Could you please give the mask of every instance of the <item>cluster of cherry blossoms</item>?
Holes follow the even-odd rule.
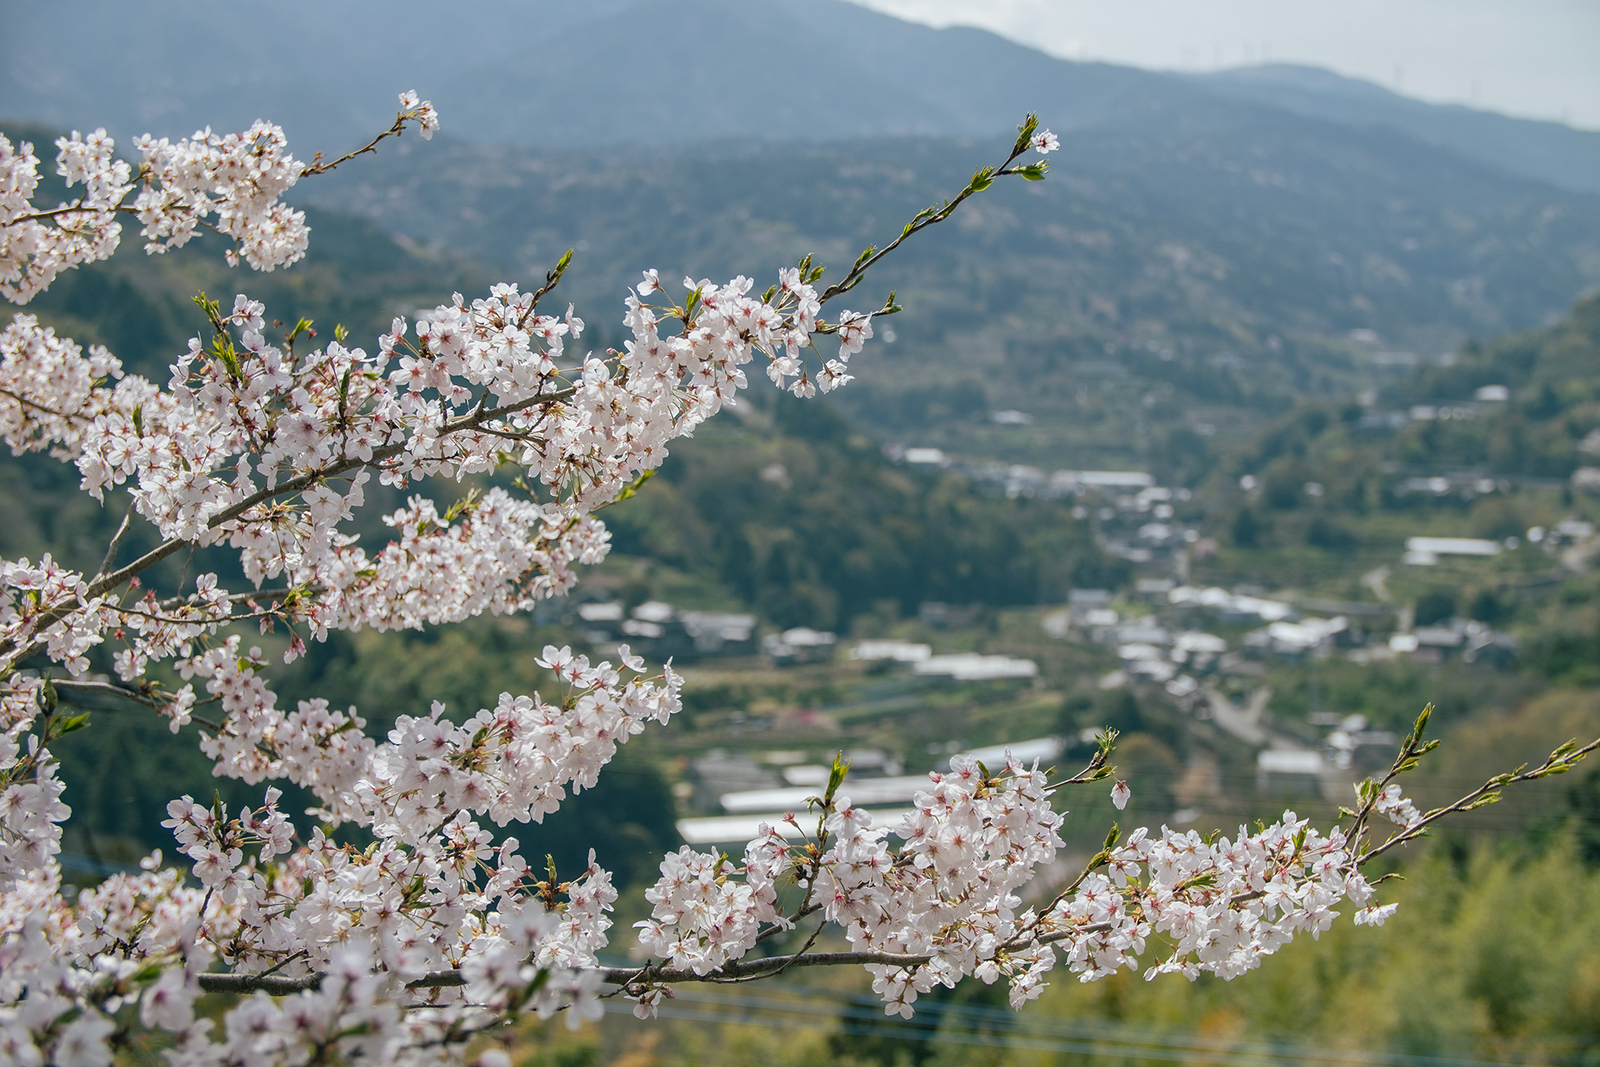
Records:
[[[436,704],[427,718],[401,717],[382,745],[361,734],[362,720],[313,700],[281,713],[233,635],[214,649],[179,662],[184,675],[203,679],[223,711],[221,727],[201,742],[220,772],[253,781],[276,777],[304,787],[318,799],[320,825],[302,840],[269,786],[261,806],[234,814],[186,796],[170,802],[166,821],[198,887],[152,857],[143,876],[116,875],[70,904],[60,896],[60,871],[50,859],[65,811],[49,767],[0,793],[8,879],[0,896],[0,1044],[25,1062],[73,1062],[76,1048],[102,1048],[117,1010],[138,1003],[141,1021],[178,1035],[174,1064],[296,1063],[307,1051],[333,1041],[347,1059],[376,1063],[433,1062],[514,1011],[572,1010],[570,1020],[593,1017],[614,892],[609,874],[595,865],[563,884],[532,874],[513,836],[498,840],[474,816],[499,824],[542,819],[572,790],[591,786],[620,743],[677,711],[680,680],[669,672],[658,682],[642,677],[644,665],[622,648],[620,669],[547,647],[540,661],[562,679],[570,695],[559,705],[510,696],[458,725]],[[222,1034],[192,1012],[214,962],[236,975],[275,974],[296,987],[287,1002],[259,993],[228,1013]],[[363,826],[374,840],[366,849],[337,844],[323,828]],[[62,1023],[74,1014],[95,1026]]]
[[[818,319],[818,291],[790,269],[763,301],[750,297],[747,277],[720,286],[686,279],[685,307],[646,303],[660,288],[653,271],[627,302],[634,338],[623,351],[564,360],[567,341],[582,337],[582,319],[537,314],[536,295],[502,284],[469,306],[460,296],[417,321],[415,343],[399,318],[374,355],[335,342],[308,352],[266,342],[263,306],[240,296],[228,314],[210,304],[213,337],[191,342],[164,391],[98,349],[86,355],[27,316],[18,316],[7,333],[0,376],[15,385],[0,400],[16,448],[51,449],[75,462],[92,497],[125,486],[135,511],[169,540],[162,548],[229,543],[257,592],[231,593],[210,573],[185,597],[107,596],[127,579],[126,568],[90,578],[67,571],[46,584],[61,590],[46,596],[7,580],[13,610],[0,625],[0,654],[14,664],[46,641],[71,650],[73,670],[82,670],[83,652],[115,629],[130,643],[116,663],[127,682],[235,618],[233,605],[243,600],[320,638],[330,629],[409,628],[525,609],[542,597],[566,592],[575,580],[573,565],[598,563],[608,551],[608,533],[591,514],[665,459],[668,442],[691,431],[748,384],[741,366],[762,351],[774,380],[801,394],[812,388],[803,358],[828,331],[838,335],[838,354],[816,372],[825,389],[849,379],[841,367],[870,334],[870,317],[845,312],[835,325]],[[543,484],[545,496],[519,500],[500,487],[446,510],[419,496],[385,520],[398,534],[373,555],[339,525],[353,518],[374,470],[383,484],[406,485],[416,477],[476,475],[510,463]],[[269,579],[294,592],[273,600],[258,590]],[[671,315],[682,324],[679,333],[664,338],[657,327]]]
[[[149,252],[160,252],[186,244],[202,226],[231,240],[227,258],[235,266],[241,258],[255,269],[268,271],[297,262],[306,252],[309,234],[303,212],[280,203],[279,197],[301,177],[331,167],[319,161],[306,166],[289,155],[283,130],[260,120],[241,133],[215,134],[209,127],[177,142],[145,136],[133,140],[141,158],[137,168],[114,155],[115,144],[103,129],[56,139],[56,172],[70,188],[83,187],[79,196],[48,209],[31,203],[39,184],[39,160],[31,143],[15,144],[0,134],[0,294],[20,304],[47,288],[61,271],[111,257],[121,241],[120,213],[137,218]],[[415,122],[426,139],[438,128],[438,116],[432,105],[409,92],[402,94],[393,134],[409,121]]]
[[[750,278],[685,280],[676,299],[653,270],[625,297],[623,351],[583,351],[583,319],[540,310],[566,259],[535,293],[507,283],[394,323],[371,352],[299,328],[270,339],[266,308],[245,296],[204,304],[210,330],[177,355],[163,387],[19,314],[0,336],[0,430],[14,453],[46,452],[77,467],[85,493],[127,500],[128,513],[95,574],[52,559],[0,561],[0,1058],[23,1064],[106,1065],[115,1036],[137,1024],[171,1033],[173,1067],[325,1061],[415,1064],[460,1060],[474,1037],[528,1012],[595,1018],[600,995],[626,994],[648,1016],[676,981],[763,976],[824,961],[866,965],[889,1012],[911,1015],[918,994],[968,977],[1008,981],[1015,1006],[1035,997],[1059,959],[1085,982],[1134,967],[1153,939],[1167,947],[1148,972],[1242,974],[1300,932],[1326,929],[1341,899],[1362,906],[1357,922],[1383,922],[1359,864],[1428,825],[1389,777],[1362,792],[1352,830],[1318,833],[1293,816],[1234,841],[1144,830],[1107,845],[1078,880],[1045,907],[1024,907],[1021,890],[1057,857],[1061,819],[1047,774],[1009,759],[998,775],[968,759],[934,775],[901,826],[877,827],[830,783],[808,831],[795,815],[749,842],[742,863],[685,848],[666,857],[636,940],[650,963],[606,969],[615,888],[594,859],[576,877],[530,866],[505,828],[554,813],[569,794],[593,786],[622,743],[680,710],[682,678],[617,648],[615,664],[547,646],[537,661],[562,687],[560,698],[504,694],[495,706],[451,719],[439,703],[374,738],[360,712],[313,698],[282,708],[239,625],[289,629],[288,660],[333,630],[410,629],[523,610],[572,588],[579,568],[605,559],[610,536],[594,511],[627,496],[666,458],[668,446],[735,401],[757,356],[772,383],[803,398],[843,386],[880,313],[823,312],[886,253],[1004,175],[1042,179],[1046,164],[1017,161],[1059,145],[1030,115],[1004,164],[982,168],[954,200],[927,211],[825,290],[808,257],[760,295]],[[123,212],[137,216],[150,252],[180,246],[205,226],[230,240],[229,257],[269,271],[304,255],[305,219],[278,200],[299,178],[324,172],[416,122],[425,138],[438,126],[432,106],[407,92],[393,128],[341,160],[297,163],[274,125],[171,142],[141,137],[139,170],[116,158],[104,133],[59,140],[58,172],[83,195],[53,210],[34,207],[38,159],[0,137],[0,292],[23,303],[63,269],[111,254]],[[131,698],[196,739],[220,777],[297,785],[315,800],[299,828],[274,784],[237,813],[181,796],[165,822],[189,871],[163,865],[160,854],[67,900],[57,859],[67,807],[48,744],[86,722],[57,707],[76,687]],[[409,489],[420,479],[476,476],[513,468],[517,486],[470,493],[449,507],[417,494],[386,517],[387,540],[369,547],[351,530],[370,483]],[[156,562],[199,545],[237,551],[238,591],[210,572],[164,594],[141,583]],[[837,930],[850,951],[810,954],[822,926],[791,956],[751,959],[762,940],[788,935],[811,916]],[[121,563],[122,534],[138,519],[162,538],[157,547]],[[1368,814],[1389,816],[1401,829],[1377,850],[1361,848]],[[194,1009],[207,992],[248,994],[216,1022]],[[1103,780],[1109,744],[1073,783]],[[121,684],[87,673],[105,655]],[[1421,722],[1402,759],[1420,753]]]
[[[855,951],[844,955],[866,967],[889,1013],[910,1017],[919,994],[973,975],[986,983],[1007,979],[1013,1008],[1038,996],[1058,962],[1085,983],[1139,967],[1153,940],[1164,945],[1162,958],[1144,968],[1147,980],[1162,974],[1241,976],[1304,931],[1316,937],[1336,919],[1335,905],[1350,900],[1358,925],[1382,925],[1396,905],[1369,905],[1375,889],[1360,872],[1362,851],[1342,829],[1323,834],[1291,813],[1252,834],[1241,826],[1237,839],[1141,828],[1119,846],[1114,836],[1074,883],[1044,907],[1024,907],[1016,892],[1057,855],[1062,817],[1051,806],[1052,787],[1042,772],[1011,760],[994,776],[970,758],[958,757],[914,799],[915,810],[896,827],[877,827],[843,795],[821,797],[818,829],[809,836],[793,814],[785,826],[767,827],[747,846],[744,865],[685,847],[662,864],[662,877],[646,896],[656,906],[649,920],[638,923],[640,944],[663,963],[625,977],[640,1017],[654,1013],[672,979],[726,973],[763,938],[792,928],[795,920],[816,912],[838,926]],[[1389,816],[1414,831],[1423,819],[1390,781],[1369,809]],[[786,874],[804,898],[789,916],[778,904]],[[769,963],[770,971],[806,962],[804,955]]]

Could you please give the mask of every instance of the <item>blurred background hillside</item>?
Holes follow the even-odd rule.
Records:
[[[505,279],[533,286],[569,247],[575,260],[556,296],[575,301],[595,348],[622,344],[621,297],[640,271],[768,280],[807,252],[836,272],[1006,149],[1012,127],[1031,109],[1063,138],[1046,183],[1001,184],[895,255],[859,291],[865,308],[894,288],[906,313],[880,322],[845,391],[802,404],[763,385],[679,447],[635,498],[608,512],[613,557],[534,615],[411,635],[336,635],[273,679],[280,696],[357,704],[376,729],[439,698],[457,715],[549,683],[532,658],[549,641],[607,656],[623,640],[689,678],[682,719],[632,743],[595,788],[519,838],[570,870],[594,844],[625,888],[618,928],[636,919],[663,849],[734,846],[769,814],[801,805],[834,752],[848,752],[863,803],[892,821],[923,774],[958,752],[1024,750],[1061,767],[1087,755],[1100,727],[1123,731],[1117,762],[1135,791],[1122,823],[1228,829],[1285,807],[1327,820],[1428,701],[1446,745],[1413,788],[1436,800],[1600,724],[1600,132],[1413,99],[1377,85],[1290,63],[1169,72],[1063,59],[977,28],[931,29],[836,0],[474,2],[450,23],[415,1],[275,4],[275,12],[170,0],[133,19],[123,4],[3,4],[14,59],[0,74],[0,130],[46,156],[60,131],[105,125],[118,140],[279,121],[298,156],[344,151],[389,124],[394,92],[413,87],[440,106],[445,131],[428,143],[409,137],[293,192],[314,228],[309,259],[287,272],[245,276],[205,245],[146,258],[134,234],[112,262],[67,274],[25,310],[157,379],[201,323],[190,297],[247,290],[280,319],[343,325],[369,347],[391,321]],[[913,1024],[883,1022],[852,974],[680,999],[653,1030],[619,1017],[571,1036],[530,1030],[526,1064],[646,1063],[1591,1063],[1600,1046],[1600,772],[1592,769],[1509,798],[1400,860],[1402,911],[1387,931],[1339,929],[1234,983],[1061,982],[1021,1017],[985,986],[931,999]],[[249,798],[163,723],[109,708],[62,744],[71,874],[83,885],[159,846],[165,802],[181,793]],[[114,524],[62,465],[36,458],[0,462],[0,553],[97,563]],[[1118,816],[1099,795],[1067,797],[1067,881]],[[41,42],[68,38],[73,62],[48,61]],[[170,573],[227,567],[202,552]],[[446,503],[472,486],[429,486]]]

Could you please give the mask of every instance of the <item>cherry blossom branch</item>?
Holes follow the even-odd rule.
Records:
[[[150,709],[160,711],[167,707],[169,702],[152,693],[117,685],[113,683],[84,679],[51,679],[51,684],[57,689],[67,693],[74,692],[105,695],[138,704]],[[221,724],[205,718],[191,715],[191,721],[216,733],[223,729]]]
[[[324,160],[321,151],[315,154],[311,162],[301,169],[300,177],[310,177],[330,172],[342,164],[365,154],[375,152],[381,142],[391,136],[401,136],[404,131],[405,123],[416,116],[415,111],[402,110],[391,127],[375,136],[371,141],[362,147],[348,152],[342,156],[332,160]],[[423,138],[431,136],[431,129],[424,124]]]
[[[318,989],[328,975],[321,972],[298,976],[286,976],[269,972],[257,974],[207,973],[198,976],[198,985],[204,992],[242,994],[260,991],[275,996],[285,996],[300,992]],[[412,990],[462,987],[467,982],[458,968],[446,971],[432,972],[406,983],[405,988]]]
[[[104,213],[108,211],[126,211],[131,213],[131,208],[115,207],[111,208],[86,206],[82,197],[70,204],[62,205],[52,209],[41,210],[21,215],[11,220],[12,224],[20,222],[35,222],[74,213]]]
[[[30,201],[39,183],[38,162],[29,142],[16,147],[0,134],[0,247],[0,293],[20,304],[47,288],[61,271],[110,257],[121,243],[120,214],[137,218],[149,253],[183,246],[203,227],[231,240],[226,257],[231,266],[244,259],[258,270],[290,265],[304,256],[309,232],[302,213],[281,203],[279,197],[298,180],[327,171],[375,148],[385,137],[401,135],[407,122],[416,122],[427,139],[440,125],[432,105],[409,92],[400,95],[400,109],[392,125],[366,145],[335,160],[325,161],[320,153],[305,167],[286,153],[286,141],[280,128],[259,120],[243,133],[219,135],[208,129],[176,143],[143,135],[132,142],[143,157],[137,167],[115,155],[113,142],[104,129],[57,139],[57,169],[70,186],[82,185],[86,191],[71,202],[51,208],[35,207]]]
[[[85,421],[82,416],[63,412],[6,389],[0,387],[0,396],[4,396],[19,404],[65,420],[74,420]]]
[[[1364,864],[1398,846],[1425,836],[1428,826],[1449,814],[1469,811],[1499,801],[1501,789],[1510,784],[1541,779],[1565,773],[1592,752],[1600,748],[1600,737],[1581,747],[1573,739],[1554,750],[1541,765],[1529,771],[1520,766],[1516,771],[1496,775],[1452,803],[1431,810],[1378,846],[1372,848],[1362,854],[1356,863]]]
[[[846,951],[810,953],[804,949],[792,954],[729,962],[718,969],[701,974],[690,970],[668,968],[653,964],[637,967],[599,969],[603,983],[627,988],[642,983],[722,983],[772,977],[791,968],[880,965],[910,969],[930,963],[934,955],[863,951]],[[208,993],[246,993],[262,991],[278,997],[318,988],[327,975],[322,972],[299,976],[209,973],[199,976],[199,986]],[[415,990],[459,987],[468,983],[459,968],[432,972],[405,983],[406,989]],[[1108,931],[1112,924],[1102,923],[1045,934],[1033,940],[1040,944],[1054,944],[1073,937]],[[816,941],[815,932],[806,946]]]
[[[185,618],[157,614],[123,606],[110,607],[107,609],[117,614],[135,617],[158,623],[175,626],[190,626],[219,627],[238,622],[255,620],[280,615],[283,608],[280,605],[243,614],[230,614],[214,616],[201,615]]]
[[[325,479],[357,469],[375,467],[406,452],[408,441],[398,441],[372,450],[370,459],[348,457],[262,489],[224,509],[208,521],[207,528],[215,529],[237,518],[262,503],[306,489]],[[522,400],[448,420],[435,429],[436,438],[477,430],[482,425],[538,405],[551,405],[570,398],[577,393],[577,387],[569,387],[550,393],[537,394]],[[195,543],[189,539],[171,538],[123,567],[90,582],[81,600],[92,600],[114,590],[173,554]],[[0,665],[0,673],[37,652],[43,644],[37,639],[19,650],[11,638],[0,639],[0,656],[7,657]],[[47,628],[78,610],[81,603],[75,597],[73,603],[64,603],[40,613],[34,620],[34,632]]]
[[[1049,165],[1045,161],[1013,169],[1010,165],[1031,148],[1043,152],[1053,151],[1059,142],[1047,131],[1035,138],[1039,117],[1030,113],[1019,128],[1019,135],[1010,153],[1000,167],[981,167],[954,199],[945,201],[942,207],[931,206],[918,213],[891,242],[880,249],[869,246],[858,258],[844,277],[823,291],[819,299],[824,304],[854,288],[870,268],[914,234],[945,220],[969,197],[988,188],[995,177],[1020,175],[1029,180],[1041,180]]]
[[[153,709],[160,709],[165,703],[149,693],[117,685],[113,683],[86,679],[52,679],[50,683],[60,690],[102,694],[137,703]]]

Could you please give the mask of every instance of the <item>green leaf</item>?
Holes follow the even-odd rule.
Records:
[[[240,376],[241,370],[234,346],[230,343],[216,345],[216,354],[232,378],[236,379]]]
[[[1435,706],[1430,702],[1425,707],[1418,717],[1414,725],[1413,736],[1415,740],[1420,740],[1425,731]]]
[[[475,508],[481,494],[479,488],[473,487],[465,497],[452,504],[443,517],[444,523],[449,523],[454,521],[463,514]]]
[[[645,488],[645,483],[656,477],[656,470],[656,469],[645,470],[625,486],[614,498],[595,508],[596,512],[604,507],[610,507],[633,498],[635,493]]]
[[[838,788],[845,780],[849,767],[849,763],[843,759],[842,751],[837,753],[831,767],[829,780],[823,802],[830,804]]]
[[[1019,135],[1014,145],[1013,154],[1021,153],[1027,149],[1038,126],[1038,114],[1029,113],[1022,124],[1018,126]]]
[[[220,302],[209,298],[202,290],[192,298],[194,303],[198,305],[206,316],[213,329],[220,332],[224,327],[220,311]]]
[[[60,719],[58,724],[53,726],[52,731],[55,737],[60,737],[80,730],[88,726],[90,714],[86,712],[81,714]]]

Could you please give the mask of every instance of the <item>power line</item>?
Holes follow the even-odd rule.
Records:
[[[1100,1022],[1039,1019],[984,1006],[929,1002],[921,1015],[909,1020],[888,1019],[872,999],[803,987],[778,987],[774,989],[806,998],[800,1001],[750,995],[722,995],[696,990],[675,990],[675,1000],[699,1005],[694,1007],[668,1001],[661,1004],[657,1012],[667,1018],[778,1029],[823,1031],[851,1036],[889,1037],[909,1041],[932,1041],[1060,1053],[1177,1062],[1198,1054],[1224,1055],[1240,1067],[1264,1067],[1268,1065],[1358,1065],[1362,1067],[1496,1067],[1504,1062],[1357,1050],[1320,1049],[1287,1041],[1230,1040]],[[627,1004],[608,1001],[607,1011],[631,1011]],[[832,1006],[817,1003],[819,996],[836,1000]]]

